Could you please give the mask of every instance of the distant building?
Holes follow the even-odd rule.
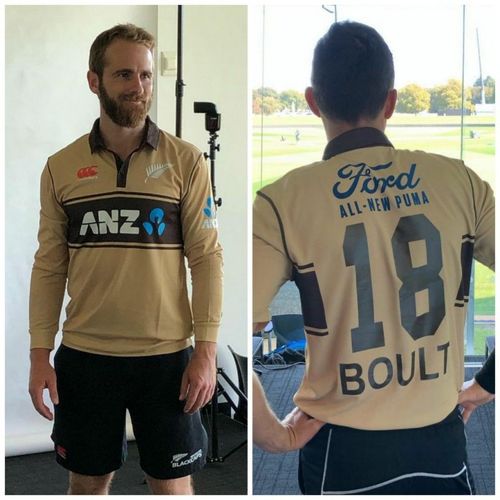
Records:
[[[496,110],[495,105],[495,103],[485,104],[481,104],[477,103],[476,105],[475,103],[475,110],[477,115],[484,114],[488,114],[488,115],[492,114],[494,115]]]

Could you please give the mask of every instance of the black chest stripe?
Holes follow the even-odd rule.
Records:
[[[144,245],[173,244],[182,244],[182,234],[179,204],[153,199],[136,198],[123,196],[78,202],[66,205],[65,210],[69,218],[68,241],[70,245],[82,245],[96,243],[132,243]]]

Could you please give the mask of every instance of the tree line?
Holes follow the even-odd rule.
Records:
[[[398,100],[396,108],[397,112],[414,114],[426,111],[441,114],[459,114],[462,104],[462,91],[460,79],[449,79],[447,83],[429,88],[425,88],[417,84],[412,83],[398,90]],[[252,91],[252,109],[254,114],[273,114],[281,111],[300,112],[308,110],[308,106],[305,100],[303,92],[292,90],[279,92],[269,87],[258,88]],[[481,103],[481,91],[480,82],[478,78],[473,86],[465,88],[464,108],[467,113],[474,113],[476,104]],[[495,78],[488,76],[483,81],[485,100],[486,104],[495,103]]]

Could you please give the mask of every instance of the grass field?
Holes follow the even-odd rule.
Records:
[[[460,125],[461,121],[461,116],[438,116],[434,114],[411,115],[407,114],[395,113],[390,120],[391,125],[409,124],[416,125],[448,124],[453,125]],[[263,116],[264,126],[272,126],[286,124],[287,126],[304,125],[321,125],[320,119],[311,114],[283,115],[274,114],[276,115]],[[489,124],[495,118],[487,115],[475,115],[473,116],[464,116],[464,123],[469,124]],[[253,127],[260,127],[261,121],[261,115],[253,115]]]
[[[476,262],[475,267],[475,315],[495,315],[495,274],[486,267],[480,263]]]
[[[264,129],[261,135],[260,117],[253,116],[253,191],[275,180],[293,168],[319,160],[326,144],[326,139],[320,119],[312,115],[282,116],[273,116],[264,117]],[[386,133],[396,148],[428,151],[456,158],[460,157],[461,138],[460,117],[452,116],[419,115],[415,116],[397,114],[389,122]],[[495,128],[493,116],[471,116],[464,118],[464,161],[494,187]],[[470,138],[471,129],[479,133],[479,138]],[[300,140],[296,143],[295,134],[296,130],[300,130]]]
[[[485,351],[485,345],[486,337],[495,335],[495,329],[494,324],[490,326],[476,326],[474,333],[474,353],[477,355],[484,355]]]
[[[291,169],[320,160],[327,140],[320,119],[312,115],[278,116],[280,115],[263,116],[263,128],[261,133],[261,115],[253,115],[253,193],[265,185],[279,178]],[[460,116],[414,115],[395,114],[388,123],[386,134],[395,147],[402,149],[423,150],[460,159],[461,140]],[[465,116],[464,120],[463,139],[463,160],[494,188],[495,184],[495,116]],[[494,273],[480,264],[476,262],[475,277],[475,314],[493,316],[495,312],[494,299],[495,294]],[[475,343],[481,355],[484,351],[484,337],[492,332],[490,327],[475,326]],[[476,131],[480,137],[470,138],[470,131]],[[295,134],[298,129],[300,133],[300,141],[296,141]]]

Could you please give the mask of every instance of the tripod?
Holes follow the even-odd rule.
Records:
[[[222,384],[217,380],[216,389],[212,398],[211,405],[211,452],[207,459],[208,463],[219,462],[223,462],[236,451],[246,445],[247,441],[244,441],[223,456],[219,455],[218,418],[218,399],[221,395],[228,403],[237,416],[243,417],[245,425],[247,421],[248,399],[244,392],[237,386],[232,381],[227,375],[223,368],[217,368],[217,377],[221,377],[239,397],[240,404],[236,405]],[[246,371],[246,358],[237,354],[228,346],[234,357],[238,368],[238,375],[239,383],[247,393],[247,384],[242,380],[243,375],[242,371]]]

